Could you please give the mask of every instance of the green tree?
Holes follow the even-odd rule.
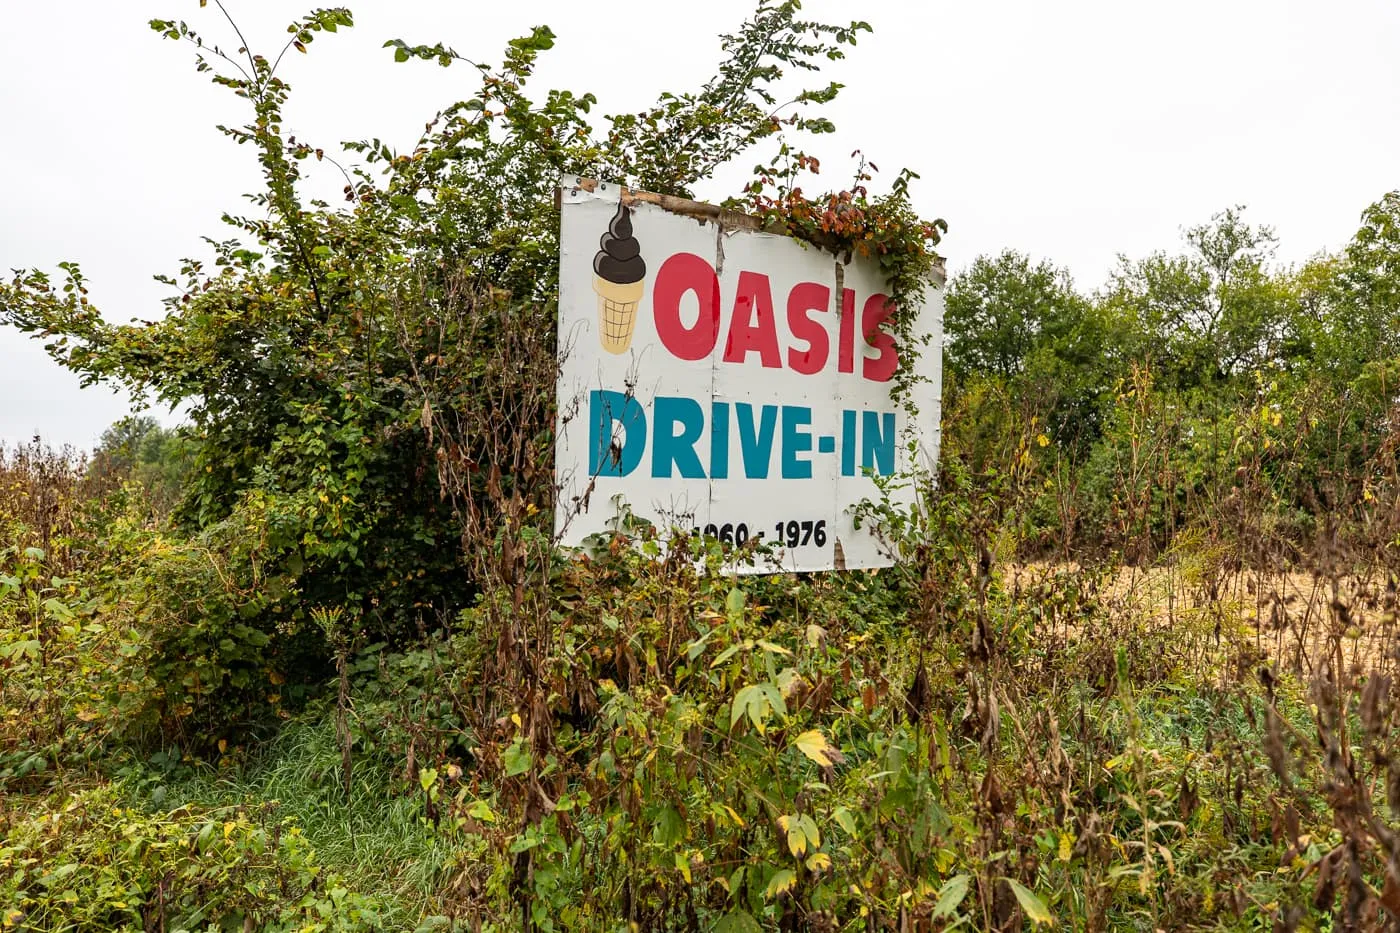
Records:
[[[1325,277],[1317,268],[1309,283],[1321,345],[1318,364],[1333,367],[1340,365],[1350,373],[1366,362],[1400,356],[1400,277],[1400,191],[1392,191],[1363,211],[1360,226],[1340,257],[1327,264]]]
[[[116,421],[104,431],[88,465],[86,480],[100,489],[132,480],[142,487],[144,494],[158,515],[168,516],[183,496],[191,471],[191,449],[188,439],[179,428],[164,428],[154,417],[133,415]]]
[[[994,257],[981,257],[950,282],[946,298],[945,327],[950,394],[957,396],[978,385],[983,396],[1004,394],[1016,421],[1035,420],[1059,441],[1081,449],[1097,436],[1103,399],[1111,392],[1125,364],[1126,334],[1109,309],[1094,303],[1076,291],[1067,271],[1010,250]]]
[[[1287,359],[1297,349],[1291,295],[1284,280],[1272,275],[1268,267],[1278,241],[1270,227],[1249,225],[1243,218],[1243,207],[1234,207],[1213,216],[1210,222],[1185,229],[1186,252],[1174,256],[1160,251],[1135,262],[1121,257],[1103,299],[1136,320],[1139,337],[1129,355],[1152,363],[1160,375],[1179,388],[1217,384],[1256,368]]]
[[[944,329],[947,342],[945,357],[951,372],[959,376],[978,374],[1011,378],[1025,370],[1027,358],[1047,337],[1065,332],[1082,309],[1084,302],[1074,291],[1067,272],[1043,261],[1034,265],[1028,256],[1008,250],[995,257],[979,256],[967,270],[951,279],[945,301]]]

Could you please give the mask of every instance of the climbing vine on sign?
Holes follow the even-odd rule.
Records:
[[[908,347],[924,346],[927,337],[914,331],[914,314],[924,300],[927,288],[941,284],[944,263],[936,249],[948,227],[943,219],[923,220],[912,205],[909,184],[920,176],[906,167],[899,172],[888,194],[872,196],[869,186],[879,168],[858,150],[852,153],[858,164],[850,188],[809,197],[798,182],[803,173],[819,174],[819,160],[784,143],[771,163],[757,166],[745,197],[730,203],[758,215],[767,230],[792,236],[826,250],[847,263],[854,258],[875,258],[886,282],[894,312],[889,319],[898,345]],[[902,353],[895,379],[896,394],[907,400],[909,388],[919,380],[916,353]]]

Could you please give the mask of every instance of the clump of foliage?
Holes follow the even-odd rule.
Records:
[[[104,787],[57,795],[17,815],[0,811],[0,897],[8,904],[0,918],[6,930],[223,929],[370,931],[382,928],[376,901],[341,887],[335,875],[325,875],[295,824],[276,815],[276,804],[205,811],[186,809],[166,815],[150,815],[131,808],[116,787]]]
[[[128,416],[111,425],[100,438],[85,474],[88,482],[104,489],[129,482],[140,487],[140,499],[150,504],[157,519],[172,513],[183,497],[192,469],[190,440],[181,429],[162,427],[155,418],[148,416]]]
[[[850,48],[869,25],[811,22],[790,2],[766,2],[731,36],[714,78],[638,113],[597,118],[592,94],[532,87],[533,70],[555,37],[543,26],[510,43],[498,65],[473,63],[446,45],[388,41],[392,56],[475,71],[476,91],[436,114],[406,152],[375,139],[346,144],[353,166],[284,131],[281,59],[354,21],[346,9],[321,10],[293,23],[277,56],[216,44],[178,20],[153,22],[160,35],[194,45],[200,71],[248,102],[249,122],[223,131],[258,154],[266,185],[208,261],[186,260],[159,323],[109,325],[94,308],[78,266],[21,273],[0,288],[0,320],[45,339],[55,358],[90,381],[110,380],[190,411],[191,424],[172,433],[145,419],[115,424],[90,461],[36,444],[0,454],[0,920],[7,928],[617,930],[1257,929],[1379,929],[1398,917],[1394,548],[1400,540],[1395,401],[1400,199],[1375,203],[1345,250],[1292,270],[1272,265],[1273,234],[1233,208],[1186,232],[1184,252],[1123,261],[1104,289],[1085,295],[1061,269],[1012,252],[976,260],[947,286],[945,455],[938,478],[898,477],[860,511],[900,562],[883,572],[733,579],[720,568],[753,555],[708,538],[670,537],[628,515],[579,553],[556,548],[551,444],[556,417],[557,179],[567,172],[688,198],[724,163],[759,150],[754,181],[726,205],[835,256],[877,258],[898,313],[942,285],[941,222],[919,219],[906,170],[880,195],[862,157],[849,190],[808,196],[801,185],[819,170],[798,137],[835,129],[820,113],[840,85],[788,86]],[[303,171],[343,170],[344,206],[304,200]]]

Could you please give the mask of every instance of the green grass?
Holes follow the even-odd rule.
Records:
[[[226,771],[206,771],[166,785],[158,806],[165,809],[185,805],[210,807],[278,802],[280,814],[294,818],[317,853],[320,864],[342,875],[350,887],[391,899],[401,919],[411,927],[452,865],[453,849],[424,818],[421,797],[394,790],[395,776],[380,762],[364,757],[355,761],[353,792],[347,802],[341,778],[341,759],[332,718],[292,721],[274,741],[244,766]]]

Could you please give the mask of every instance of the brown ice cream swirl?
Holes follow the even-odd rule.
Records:
[[[640,254],[640,245],[633,235],[630,211],[626,206],[619,204],[617,212],[609,224],[608,231],[600,239],[600,249],[595,256],[593,263],[594,272],[598,277],[616,284],[628,284],[640,281],[646,276],[646,265]]]

